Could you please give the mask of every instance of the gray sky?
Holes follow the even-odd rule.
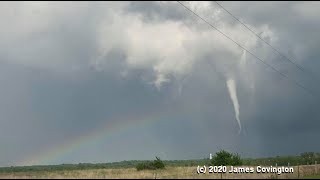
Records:
[[[279,56],[269,47],[251,33],[213,2],[183,2],[190,8],[262,59],[312,91],[316,96],[312,96],[292,82],[261,63],[206,24],[200,21],[176,2],[0,2],[0,166],[46,164],[111,162],[125,160],[153,159],[156,155],[164,159],[186,159],[203,158],[221,149],[237,152],[246,157],[255,157],[285,155],[295,155],[305,151],[320,151],[319,137],[320,117],[319,109],[320,71],[319,51],[320,39],[319,33],[320,2],[220,2],[223,6],[244,22],[265,40],[305,69],[304,73]],[[228,90],[235,92],[239,107],[239,117],[242,127],[240,135],[233,102]],[[235,89],[229,89],[226,82],[231,79],[235,82]]]

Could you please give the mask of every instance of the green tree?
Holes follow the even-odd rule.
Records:
[[[165,166],[162,160],[158,157],[156,157],[156,160],[154,160],[153,164],[156,169],[163,169]]]
[[[230,153],[224,150],[220,150],[222,151],[217,152],[213,157],[211,161],[211,165],[222,165],[226,166],[227,165],[238,166],[243,164],[243,162],[239,154]]]

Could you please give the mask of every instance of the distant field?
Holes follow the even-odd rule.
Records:
[[[256,173],[249,174],[243,173],[235,174],[231,173],[219,174],[197,174],[196,169],[198,165],[207,165],[210,163],[210,159],[182,160],[165,160],[163,161],[166,167],[164,170],[153,170],[137,171],[135,168],[137,164],[150,161],[137,161],[137,160],[108,163],[99,163],[95,164],[89,163],[50,165],[18,166],[12,167],[0,167],[0,178],[91,178],[155,178],[159,179],[168,178],[174,179],[179,178],[211,178],[216,179],[225,178],[239,178],[248,179],[257,178],[261,179],[272,178],[277,178],[281,179],[288,178],[310,178],[320,178],[320,165],[306,165],[314,162],[320,162],[320,158],[311,159],[307,159],[300,156],[278,156],[278,157],[247,159],[243,160],[243,166],[250,166],[254,167],[258,165],[265,166],[287,166],[290,161],[290,166],[294,166],[294,174],[284,174],[278,175],[273,173],[261,174]],[[298,171],[298,164],[300,164],[299,169],[299,174]]]
[[[145,160],[129,160],[131,161],[126,161],[106,163],[87,163],[71,164],[49,165],[42,165],[24,166],[4,167],[0,167],[0,173],[23,172],[39,172],[37,171],[45,172],[43,171],[49,172],[53,171],[74,170],[83,170],[102,169],[135,168],[137,164],[142,163],[149,162]],[[320,162],[320,158],[316,158],[312,160],[305,159],[300,156],[282,156],[278,157],[261,158],[251,159],[243,159],[243,165],[250,166],[258,166],[256,165],[271,166],[269,165],[275,166],[276,164],[279,166],[287,166],[289,161],[291,166],[295,166],[299,164],[302,165],[306,165],[312,163],[313,165],[315,161]],[[210,159],[195,159],[193,160],[164,160],[165,166],[176,167],[191,167],[199,165],[205,165],[210,163]]]
[[[12,173],[4,172],[0,173],[0,178],[82,178],[122,178],[155,178],[159,179],[168,178],[172,179],[175,178],[191,178],[193,179],[198,178],[202,178],[209,179],[207,178],[218,179],[234,178],[249,179],[256,178],[260,179],[277,178],[281,179],[288,178],[298,178],[297,167],[294,167],[295,169],[294,173],[288,174],[282,173],[284,174],[279,175],[271,173],[261,174],[256,173],[248,174],[244,173],[236,174],[229,173],[223,174],[207,174],[197,174],[196,170],[197,166],[191,167],[168,167],[163,170],[152,170],[138,171],[134,168],[127,168],[105,169],[95,169],[73,170],[44,171],[17,172],[10,172]],[[309,178],[315,177],[319,177],[320,175],[314,176],[316,170],[314,165],[304,166],[300,166],[300,179],[307,175],[314,175]],[[320,165],[317,165],[318,171],[320,173]]]

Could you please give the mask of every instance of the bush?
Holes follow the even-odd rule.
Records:
[[[239,154],[236,154],[230,153],[224,150],[220,150],[222,151],[217,152],[215,156],[213,157],[211,161],[211,165],[215,165],[220,166],[220,165],[227,166],[227,165],[236,166],[242,165],[243,163],[241,159]]]
[[[163,162],[160,158],[156,157],[156,160],[154,160],[153,164],[156,169],[163,169],[165,166]]]
[[[138,171],[145,170],[152,170],[161,169],[165,168],[165,166],[163,162],[160,158],[156,157],[156,158],[157,159],[152,162],[146,162],[137,164],[136,168]]]
[[[156,169],[152,162],[144,162],[146,163],[141,163],[137,164],[136,168],[138,171],[145,170],[155,170]]]

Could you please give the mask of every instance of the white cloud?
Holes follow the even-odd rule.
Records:
[[[217,61],[235,61],[236,64],[242,54],[242,50],[232,42],[204,23],[200,24],[201,27],[195,28],[183,22],[176,21],[146,22],[137,16],[130,14],[113,14],[114,20],[112,23],[104,22],[99,32],[101,54],[106,54],[116,47],[122,49],[126,52],[127,57],[126,61],[129,69],[151,69],[155,74],[154,84],[159,88],[163,82],[170,82],[169,75],[178,76],[183,76],[191,71],[194,64],[202,60],[203,56],[208,55],[212,56]],[[256,46],[257,38],[251,36],[239,25],[235,26],[228,24],[222,24],[221,30],[236,40],[241,43],[245,42],[245,46],[250,49]],[[260,29],[265,29],[269,30],[264,36],[272,36],[273,33],[265,26]],[[204,9],[208,6],[201,6],[197,9]],[[218,18],[219,13],[212,12]],[[224,66],[230,63],[220,62]],[[220,67],[228,71],[228,67]],[[222,59],[221,52],[226,58]],[[108,60],[102,58],[104,62]],[[197,4],[193,4],[195,7]]]
[[[146,22],[142,20],[141,16],[125,12],[125,7],[129,4],[124,2],[119,3],[115,2],[104,4],[84,2],[82,3],[32,2],[16,4],[2,3],[5,7],[1,17],[9,16],[10,21],[2,18],[1,23],[3,33],[1,46],[10,45],[6,52],[11,61],[39,67],[58,69],[63,68],[67,70],[77,67],[77,63],[91,65],[101,70],[101,64],[107,64],[110,59],[106,59],[107,54],[116,49],[126,54],[126,69],[121,70],[121,76],[128,76],[131,69],[144,69],[154,72],[154,83],[158,88],[164,83],[170,81],[170,77],[184,76],[191,71],[194,64],[202,61],[204,56],[211,56],[213,60],[220,63],[216,64],[224,71],[230,71],[229,63],[238,63],[243,51],[232,42],[204,23],[200,22],[194,24],[171,20],[152,22]],[[221,10],[214,8],[208,3],[191,2],[187,4],[201,15],[211,18],[210,22],[217,24],[222,31],[250,49],[257,45],[257,39],[246,32],[241,25],[234,25],[220,20]],[[274,37],[273,32],[265,26],[259,29],[264,30],[263,36]],[[193,16],[186,11],[186,16]]]

